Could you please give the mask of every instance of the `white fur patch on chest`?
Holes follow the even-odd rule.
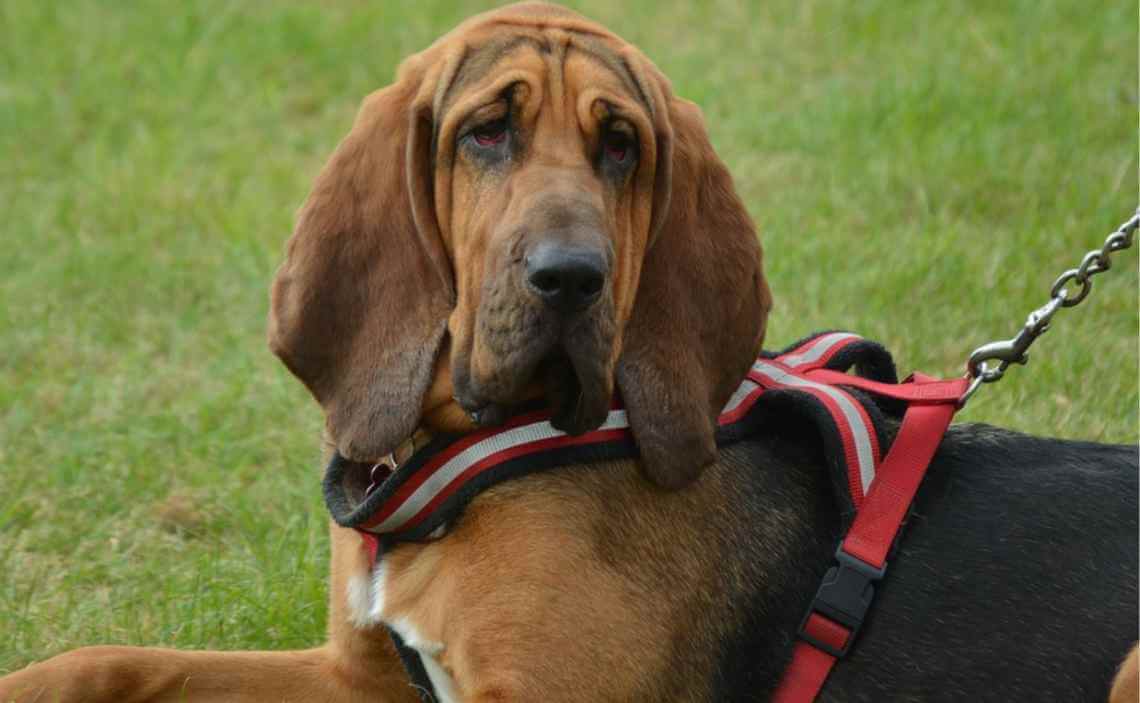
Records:
[[[442,643],[426,639],[421,634],[412,622],[407,617],[398,617],[387,623],[392,630],[397,633],[405,645],[424,655],[435,657],[445,649]]]
[[[425,639],[408,618],[398,617],[387,623],[398,635],[405,645],[418,653],[427,675],[433,686],[436,700],[440,703],[457,703],[461,700],[454,681],[436,657],[443,652],[444,647],[442,643]]]
[[[370,572],[356,573],[349,577],[346,590],[350,622],[357,627],[364,627],[377,624],[382,621],[382,613],[384,608],[387,571],[385,561],[381,558]]]
[[[439,663],[435,657],[420,653],[421,661],[434,689],[436,700],[440,703],[459,703],[461,699],[458,694],[453,679]]]
[[[425,639],[409,618],[397,617],[388,621],[383,618],[387,572],[385,561],[381,558],[371,571],[354,574],[348,579],[346,591],[350,622],[357,627],[367,627],[384,622],[398,635],[405,645],[418,653],[434,689],[436,700],[440,703],[457,703],[461,700],[454,681],[437,659],[444,649],[443,643]]]

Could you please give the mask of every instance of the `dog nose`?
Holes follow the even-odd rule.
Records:
[[[548,242],[540,242],[527,256],[525,261],[527,281],[531,290],[549,306],[562,313],[572,313],[586,308],[600,297],[607,273],[607,263],[601,252],[591,249],[570,246]]]

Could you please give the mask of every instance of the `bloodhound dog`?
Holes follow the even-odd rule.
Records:
[[[392,548],[373,566],[356,532],[333,525],[328,642],[312,650],[288,652],[200,652],[124,646],[77,649],[0,679],[3,701],[418,701],[387,628],[422,655],[440,701],[683,701],[766,700],[786,664],[799,619],[833,551],[839,523],[814,438],[794,423],[772,418],[773,431],[719,452],[713,439],[717,414],[759,352],[771,303],[756,233],[694,105],[675,96],[668,81],[642,53],[601,27],[557,6],[524,3],[476,16],[402,64],[394,84],[369,96],[307,198],[271,292],[270,347],[313,394],[325,413],[328,449],[366,468],[419,433],[461,432],[497,423],[520,401],[544,399],[558,428],[574,435],[599,426],[616,391],[622,394],[642,460],[597,462],[529,475],[483,491],[442,535]],[[1031,438],[991,428],[952,428],[919,497],[905,551],[853,655],[836,669],[824,693],[826,700],[1104,700],[1115,664],[1136,638],[1136,450]],[[1135,691],[1135,657],[1117,687]]]

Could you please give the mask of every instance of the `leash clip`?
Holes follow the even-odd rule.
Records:
[[[366,498],[382,485],[387,479],[398,471],[400,467],[400,460],[397,454],[404,454],[404,462],[418,451],[417,436],[418,430],[390,453],[380,458],[378,462],[372,466],[369,476],[370,484],[364,493]]]
[[[845,552],[841,544],[836,549],[835,558],[839,565],[830,567],[824,577],[798,629],[798,636],[815,647],[837,658],[843,657],[850,649],[864,621],[875,594],[874,583],[884,578],[886,566],[877,568]],[[824,638],[815,626],[813,615],[820,615],[848,630],[840,646],[832,637]]]
[[[370,470],[369,475],[370,482],[365,492],[365,498],[369,496],[390,476],[396,472],[398,466],[394,451],[381,458]]]

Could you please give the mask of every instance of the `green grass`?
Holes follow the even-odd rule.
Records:
[[[103,642],[227,648],[289,648],[320,642],[324,630],[327,546],[318,483],[319,411],[265,347],[266,290],[297,209],[322,162],[349,127],[360,97],[389,80],[398,61],[480,7],[474,2],[235,3],[0,0],[0,672],[73,646]],[[846,327],[887,343],[903,368],[955,375],[973,346],[1012,334],[1030,309],[1044,302],[1050,281],[1132,212],[1137,200],[1136,7],[1121,3],[1010,1],[998,3],[914,2],[605,2],[593,0],[581,8],[639,45],[672,77],[677,91],[703,105],[713,138],[762,232],[776,302],[769,343],[774,348],[821,327]],[[979,396],[963,416],[1037,433],[1120,442],[1137,440],[1137,254],[1123,252],[1080,310],[1062,312],[1025,367]]]

